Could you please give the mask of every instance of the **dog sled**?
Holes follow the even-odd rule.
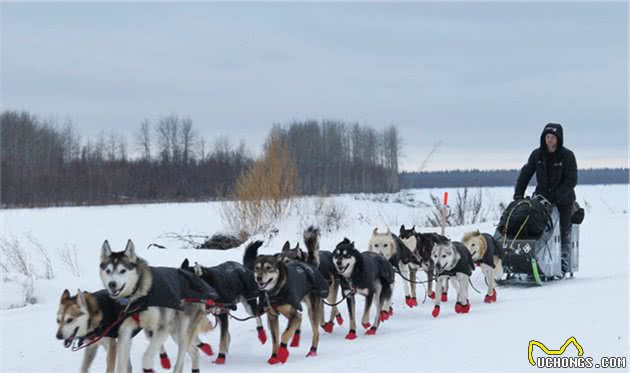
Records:
[[[506,210],[496,230],[494,236],[498,244],[503,250],[503,266],[506,277],[498,282],[501,284],[526,283],[533,283],[540,285],[551,280],[564,278],[567,273],[571,278],[579,269],[579,224],[583,218],[583,209],[576,210],[582,215],[576,219],[576,213],[572,221],[571,240],[568,258],[568,271],[563,273],[560,225],[560,215],[558,209],[541,196],[537,196],[513,202]],[[509,215],[513,213],[518,204],[530,204],[524,208],[529,209],[530,213],[515,224]]]

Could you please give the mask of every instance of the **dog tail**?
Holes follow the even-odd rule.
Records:
[[[264,242],[259,240],[251,243],[246,247],[244,254],[243,260],[243,264],[247,269],[253,270],[255,261],[258,254],[258,250],[263,243]]]
[[[315,266],[319,266],[319,243],[320,233],[319,229],[313,226],[309,226],[305,231],[303,235],[304,241],[306,245],[307,249],[307,263]]]

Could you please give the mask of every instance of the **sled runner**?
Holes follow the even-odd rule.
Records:
[[[507,284],[516,282],[525,283],[535,282],[538,286],[550,280],[564,278],[565,274],[562,270],[561,240],[559,214],[558,209],[539,196],[532,198],[528,198],[511,203],[505,211],[497,228],[494,237],[503,250],[503,265],[507,278],[498,282],[502,284]],[[571,278],[579,269],[579,224],[573,224],[571,234],[571,245],[569,257],[569,274]]]

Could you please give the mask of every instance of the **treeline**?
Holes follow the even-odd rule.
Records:
[[[145,121],[140,124],[134,143],[137,148],[136,156],[130,156],[127,140],[122,136],[114,134],[101,134],[95,139],[82,140],[70,121],[62,125],[48,121],[43,121],[26,112],[5,111],[0,116],[0,194],[2,207],[101,204],[153,201],[180,201],[206,199],[229,192],[243,170],[251,165],[252,159],[246,153],[244,143],[234,147],[227,139],[219,138],[211,147],[194,131],[191,119],[172,115],[161,118],[154,124]]]
[[[398,160],[400,153],[400,144],[399,133],[394,125],[380,131],[368,126],[328,120],[320,121],[293,122],[285,126],[276,125],[272,130],[272,136],[276,136],[287,144],[290,153],[296,165],[302,193],[307,194],[329,193],[380,192],[394,192],[400,189],[398,173]]]
[[[464,187],[505,186],[514,186],[520,170],[460,170],[444,171],[422,172],[404,172],[400,174],[401,187],[405,189],[411,188]],[[594,184],[625,184],[629,183],[630,174],[628,168],[602,168],[598,169],[582,169],[578,170],[578,183],[583,185]],[[535,178],[534,176],[529,184],[535,184]]]
[[[0,114],[0,200],[2,207],[20,207],[204,200],[231,195],[239,176],[252,166],[254,158],[247,153],[243,142],[233,146],[228,139],[218,138],[211,145],[196,131],[190,118],[171,115],[162,117],[154,122],[145,120],[140,123],[131,142],[119,134],[103,132],[95,138],[83,139],[69,120],[64,123],[43,120],[27,112],[5,111]],[[304,194],[355,192],[386,192],[399,190],[398,165],[399,143],[397,130],[394,126],[378,132],[370,127],[331,121],[290,123],[287,127],[274,126],[267,139],[276,138],[285,143],[297,169],[297,189]]]

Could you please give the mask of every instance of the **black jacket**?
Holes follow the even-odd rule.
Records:
[[[474,265],[471,253],[462,243],[458,242],[453,242],[452,244],[459,254],[460,255],[460,259],[456,265],[456,266],[449,270],[446,270],[438,275],[444,275],[454,276],[458,273],[463,273],[469,276],[471,276],[474,269]]]
[[[110,297],[109,292],[104,289],[93,293],[102,314],[102,320],[94,332],[95,335],[99,335],[108,327],[114,323],[120,314],[120,313],[124,311],[125,307],[121,305]],[[104,336],[113,338],[117,338],[120,324],[119,324],[110,329],[109,332]]]
[[[268,296],[270,303],[274,306],[278,306],[284,304],[289,304],[300,311],[302,310],[301,303],[305,296],[309,294],[313,294],[322,298],[328,297],[329,288],[328,283],[324,278],[318,269],[302,262],[292,262],[287,265],[287,275],[286,284],[282,290],[276,294]]]
[[[234,304],[241,296],[247,299],[256,298],[258,294],[257,286],[255,282],[253,273],[241,264],[233,261],[229,261],[212,267],[203,267],[201,277],[210,287],[214,288],[219,295],[215,301],[226,304]]]
[[[135,307],[140,306],[142,311],[149,307],[162,307],[182,310],[182,300],[185,298],[204,300],[216,300],[220,297],[216,290],[211,287],[204,281],[200,278],[189,272],[179,269],[167,267],[150,267],[153,280],[151,288],[148,294],[144,297],[137,300],[131,307]]]
[[[356,263],[351,278],[352,286],[362,289],[368,289],[372,290],[376,281],[378,280],[383,284],[392,284],[394,281],[394,272],[392,264],[382,256],[372,252],[361,252],[361,261]],[[342,283],[342,287],[347,290],[348,285],[344,280]]]
[[[566,204],[574,202],[576,198],[574,189],[577,184],[577,165],[575,157],[572,151],[563,146],[563,130],[560,124],[550,123],[544,128],[540,138],[540,147],[534,150],[531,154],[527,162],[522,168],[518,177],[515,189],[515,199],[523,196],[530,180],[534,173],[536,174],[537,184],[535,193],[542,195],[554,204]],[[549,153],[546,148],[545,137],[548,133],[552,133],[556,135],[558,139],[558,149],[553,153]]]

